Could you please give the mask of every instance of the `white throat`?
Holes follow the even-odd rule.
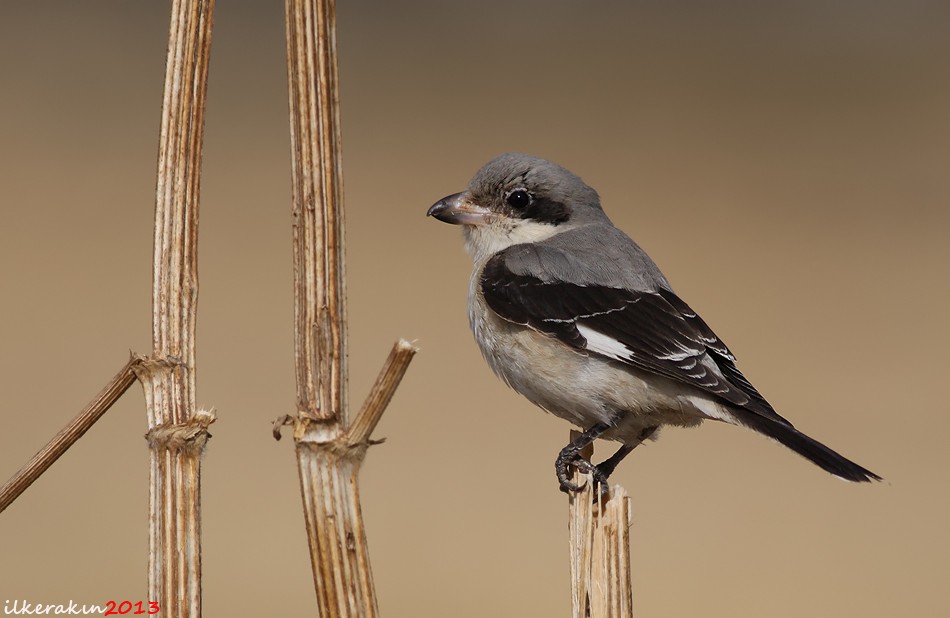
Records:
[[[486,261],[493,255],[513,245],[540,242],[550,238],[564,231],[564,227],[530,220],[521,220],[505,218],[496,218],[488,225],[462,225],[465,242],[465,247],[477,266]]]

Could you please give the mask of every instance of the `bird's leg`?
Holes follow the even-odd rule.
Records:
[[[634,445],[623,444],[619,448],[611,457],[595,466],[606,479],[612,474],[616,467],[639,443]]]
[[[624,444],[609,458],[596,466],[606,480],[611,475],[617,466],[630,452],[644,441],[652,436],[659,427],[656,426],[646,428],[639,434],[636,444]]]
[[[556,460],[555,465],[561,491],[566,493],[579,491],[583,486],[574,484],[570,479],[570,470],[572,466],[583,472],[591,473],[598,482],[605,483],[606,479],[598,468],[585,460],[580,455],[580,451],[590,444],[611,427],[605,423],[598,423],[583,433],[567,446],[561,450]]]
[[[658,430],[658,426],[644,428],[639,435],[635,444],[624,444],[608,459],[595,466],[596,472],[593,477],[600,483],[600,496],[605,502],[609,497],[609,485],[607,480],[617,466],[630,452],[644,441],[650,437]],[[594,495],[594,502],[598,502],[598,496]]]
[[[612,474],[616,467],[630,452],[644,441],[652,436],[658,428],[657,426],[645,428],[639,435],[636,443],[631,445],[623,444],[610,458],[595,466],[606,480]]]

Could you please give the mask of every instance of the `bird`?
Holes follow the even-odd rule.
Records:
[[[465,190],[443,198],[428,209],[427,215],[462,228],[465,246],[474,263],[468,290],[468,319],[478,347],[491,369],[509,386],[540,408],[574,424],[583,432],[560,451],[554,463],[560,490],[571,493],[584,487],[572,482],[573,467],[588,475],[605,490],[608,479],[622,459],[645,440],[656,440],[661,426],[697,426],[707,419],[745,427],[785,446],[840,479],[859,483],[883,479],[796,429],[790,422],[778,414],[737,368],[735,356],[695,311],[681,299],[647,253],[611,222],[601,206],[599,194],[574,173],[547,160],[522,153],[505,153],[491,160],[474,175]],[[598,438],[622,443],[615,454],[595,466],[581,456],[581,450]]]

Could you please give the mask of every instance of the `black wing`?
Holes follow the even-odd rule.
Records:
[[[552,336],[574,348],[616,360],[699,388],[714,394],[728,402],[784,424],[790,424],[775,412],[735,366],[735,358],[724,344],[695,312],[671,291],[643,292],[600,285],[582,285],[518,274],[507,268],[504,254],[498,254],[488,261],[482,273],[481,289],[488,306],[501,317],[511,322],[524,325]]]

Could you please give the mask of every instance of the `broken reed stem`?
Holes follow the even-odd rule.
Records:
[[[195,410],[195,330],[197,291],[197,244],[199,185],[203,125],[214,0],[172,0],[157,174],[153,277],[153,354],[135,368],[145,394],[149,429],[150,469],[149,569],[148,600],[157,603],[166,618],[198,618],[201,613],[200,486],[200,461],[214,413]]]
[[[0,489],[0,513],[6,508],[99,420],[112,405],[129,389],[136,379],[134,368],[145,358],[132,356],[127,364],[95,398],[41,450]]]
[[[347,359],[341,140],[335,32],[335,5],[333,0],[286,0],[288,77],[292,158],[297,416],[278,419],[274,435],[279,437],[279,425],[293,423],[300,485],[318,605],[321,618],[367,618],[379,615],[359,502],[358,473],[373,431],[416,350],[404,341],[397,342],[366,403],[351,426],[347,427]]]
[[[293,419],[298,467],[307,533],[320,617],[325,618],[366,618],[379,616],[359,499],[358,476],[360,466],[371,443],[369,438],[400,382],[417,349],[403,339],[395,344],[363,407],[350,428],[339,434],[340,425],[336,422],[328,424],[301,415]]]
[[[593,501],[594,492],[599,490],[590,476],[576,471],[573,480],[575,484],[585,483],[583,489],[569,496],[569,524],[573,618],[631,618],[633,614],[632,604],[632,584],[630,570],[630,498],[620,485],[610,486],[607,500]],[[593,453],[593,445],[589,445],[581,454],[589,461]],[[580,436],[579,432],[571,431],[571,441]]]

